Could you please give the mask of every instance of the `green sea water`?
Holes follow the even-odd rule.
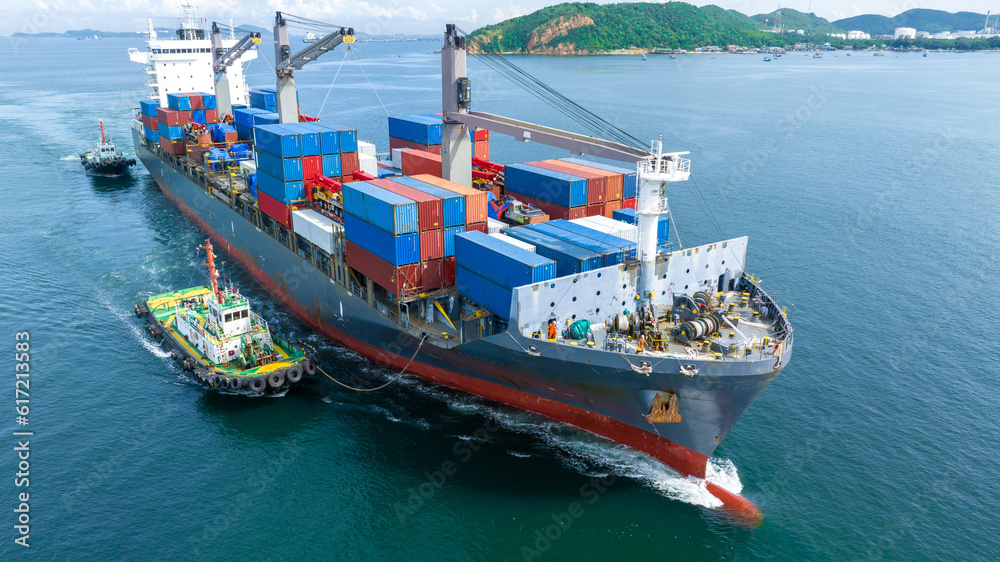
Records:
[[[0,40],[0,246],[3,255],[0,342],[8,349],[0,453],[0,555],[4,559],[370,559],[374,560],[835,559],[996,559],[1000,551],[997,320],[991,296],[1000,270],[999,55],[989,54],[788,55],[767,63],[755,56],[634,56],[514,58],[527,70],[641,140],[663,137],[666,150],[691,151],[693,179],[669,193],[674,219],[686,246],[749,235],[748,268],[790,308],[797,342],[793,360],[720,445],[710,466],[711,477],[751,498],[766,515],[761,527],[745,528],[720,517],[704,488],[637,453],[567,426],[404,377],[379,393],[356,394],[320,379],[275,399],[212,395],[190,381],[144,331],[131,306],[146,296],[206,282],[195,248],[205,236],[166,199],[140,165],[126,178],[86,176],[76,156],[97,142],[99,118],[122,149],[131,150],[130,110],[144,96],[142,71],[125,53],[141,41]],[[381,102],[351,56],[340,70],[343,47],[296,74],[303,112],[359,129],[359,136],[387,151],[386,114],[428,113],[440,110],[438,43],[355,43],[354,49]],[[231,261],[222,267],[270,324],[285,335],[314,342],[334,376],[361,375],[375,386],[394,374],[312,333]],[[474,108],[567,129],[578,126],[470,58]],[[15,424],[15,332],[31,333],[29,425]],[[560,151],[493,135],[490,156],[501,164],[564,156]],[[15,431],[30,430],[30,485],[16,487]],[[30,492],[30,549],[14,543],[19,492]],[[251,86],[273,86],[268,66],[259,59],[248,68]]]

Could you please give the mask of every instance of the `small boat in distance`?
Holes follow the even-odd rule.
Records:
[[[765,56],[763,60],[765,62],[771,62],[772,58],[769,56]]]
[[[818,52],[814,53],[812,58],[816,59],[823,58],[823,57],[822,53]]]
[[[128,171],[130,166],[136,165],[135,159],[126,157],[121,151],[117,150],[111,139],[105,137],[103,122],[99,120],[99,125],[101,133],[101,142],[91,151],[80,155],[81,162],[85,169],[93,174],[109,176],[118,176]]]
[[[647,58],[645,54],[643,54],[641,58],[641,60],[645,61],[646,59],[647,61]]]
[[[304,43],[314,43],[317,39],[313,33],[311,32],[307,32],[303,40]]]
[[[155,338],[159,338],[171,348],[171,357],[180,363],[196,382],[208,388],[254,394],[277,393],[301,381],[304,375],[314,376],[318,370],[318,355],[312,347],[300,342],[292,343],[272,335],[266,322],[250,310],[249,301],[233,287],[219,287],[211,242],[207,239],[199,249],[205,249],[211,287],[199,286],[154,296],[134,306],[136,315],[147,319],[149,332]]]

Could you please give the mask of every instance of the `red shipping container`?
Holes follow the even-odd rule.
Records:
[[[181,140],[173,141],[164,137],[159,137],[160,146],[166,153],[176,156],[185,155],[186,151],[185,143]]]
[[[603,216],[605,204],[596,204],[594,205],[588,205],[586,208],[586,216]]]
[[[623,176],[613,172],[602,170],[588,166],[571,163],[560,160],[548,160],[547,162],[557,163],[569,169],[574,169],[591,173],[604,177],[604,194],[605,202],[622,199],[623,181]]]
[[[210,124],[217,123],[218,121],[218,111],[215,109],[205,109],[206,118],[206,122]]]
[[[482,191],[437,177],[426,174],[422,174],[413,177],[418,180],[446,189],[464,196],[466,207],[466,224],[486,222],[488,217],[488,196],[486,191]]]
[[[421,263],[421,289],[426,291],[438,289],[446,286],[446,268],[443,259],[435,259]]]
[[[455,280],[456,274],[455,256],[445,257],[443,261],[444,269],[444,286],[454,286],[456,282]]]
[[[183,111],[178,111],[179,117],[182,125],[184,125],[192,122],[192,110],[185,110]]]
[[[322,157],[320,156],[301,157],[303,173],[303,178],[306,182],[314,179],[317,174],[322,174]]]
[[[341,174],[345,177],[352,174],[356,171],[360,170],[359,159],[357,152],[350,152],[348,153],[341,153]]]
[[[406,148],[428,152],[440,155],[441,151],[441,145],[424,145],[401,139],[392,137],[389,138],[390,150],[398,148]]]
[[[607,201],[604,206],[604,216],[609,218],[613,218],[613,212],[622,208],[622,201],[618,200],[616,201]]]
[[[548,160],[546,161],[527,163],[530,165],[549,170],[563,173],[582,178],[587,179],[587,187],[588,205],[604,204],[604,200],[605,183],[604,176],[592,172],[588,172],[571,168],[556,160]]]
[[[414,176],[421,174],[429,174],[439,178],[442,176],[442,162],[440,154],[435,154],[420,150],[409,150],[401,152],[402,163],[401,164],[401,170],[404,175]]]
[[[474,131],[474,141],[478,142],[481,141],[489,141],[489,130],[485,129],[478,129]]]
[[[418,222],[420,231],[438,230],[444,228],[443,215],[443,201],[437,197],[387,179],[378,179],[367,182],[412,200],[416,202],[418,207]]]
[[[630,198],[622,200],[622,209],[635,209],[637,200],[636,198]]]
[[[473,156],[482,159],[489,160],[489,140],[483,140],[481,141],[474,141],[474,147]]]
[[[396,267],[350,241],[345,240],[346,254],[346,261],[349,266],[355,269],[370,279],[376,284],[384,288],[394,295],[400,295],[412,293],[419,289],[421,282],[421,264],[412,264]]]
[[[185,93],[181,95],[188,96],[192,110],[204,110],[204,102],[202,94],[190,93]]]
[[[261,211],[276,220],[287,228],[291,228],[291,210],[289,206],[269,196],[261,190],[258,190],[258,205]]]
[[[425,231],[420,233],[420,257],[421,261],[440,259],[444,257],[444,243],[443,230],[437,230]]]
[[[583,218],[586,214],[586,207],[580,207],[568,208],[546,201],[541,200],[527,195],[520,194],[513,192],[508,189],[505,194],[510,195],[521,202],[530,204],[546,213],[550,219],[562,219],[566,220],[570,219]]]
[[[180,111],[162,107],[157,107],[157,127],[159,123],[165,123],[169,126],[178,126],[186,123],[183,119]]]
[[[150,121],[150,127],[153,131],[158,130],[158,118],[155,116],[148,116]]]
[[[225,142],[228,144],[230,143],[234,143],[239,142],[238,133],[234,132],[224,133]]]
[[[152,128],[150,120],[150,117],[144,114],[142,115],[141,116],[141,120],[145,128],[153,129]]]
[[[488,223],[485,222],[481,223],[467,224],[466,227],[466,231],[478,231],[488,235],[489,232]]]

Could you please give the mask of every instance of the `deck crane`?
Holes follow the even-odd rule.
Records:
[[[299,117],[294,78],[294,70],[301,69],[304,65],[317,59],[325,53],[334,49],[342,43],[352,44],[355,40],[353,28],[341,28],[320,38],[298,53],[292,54],[289,42],[287,23],[281,12],[277,12],[274,26],[275,68],[277,79],[277,101],[280,123],[299,122]]]
[[[565,149],[574,154],[583,154],[626,162],[636,166],[638,177],[637,223],[638,231],[638,258],[642,265],[638,288],[643,300],[650,299],[655,288],[656,230],[660,214],[666,210],[666,191],[668,183],[687,180],[690,176],[690,160],[681,157],[689,152],[663,153],[661,140],[652,141],[650,151],[614,141],[570,132],[488,113],[471,111],[471,87],[466,67],[467,52],[466,37],[462,35],[454,24],[447,24],[442,51],[442,92],[443,124],[441,153],[443,178],[468,186],[472,185],[472,168],[470,128],[480,128],[510,136],[521,142],[530,141]]]
[[[244,54],[249,49],[261,43],[260,33],[254,32],[245,35],[240,41],[227,51],[223,46],[221,31],[217,22],[213,22],[211,31],[212,59],[217,106],[219,115],[232,113],[232,101],[230,97],[230,89],[226,70]]]

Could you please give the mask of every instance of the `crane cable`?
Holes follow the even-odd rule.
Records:
[[[341,62],[326,94],[319,110],[317,113],[316,117],[319,118],[323,110],[334,85],[340,73],[344,63],[346,60],[348,52],[345,52],[344,57]],[[350,51],[350,47],[348,45],[348,51]]]

